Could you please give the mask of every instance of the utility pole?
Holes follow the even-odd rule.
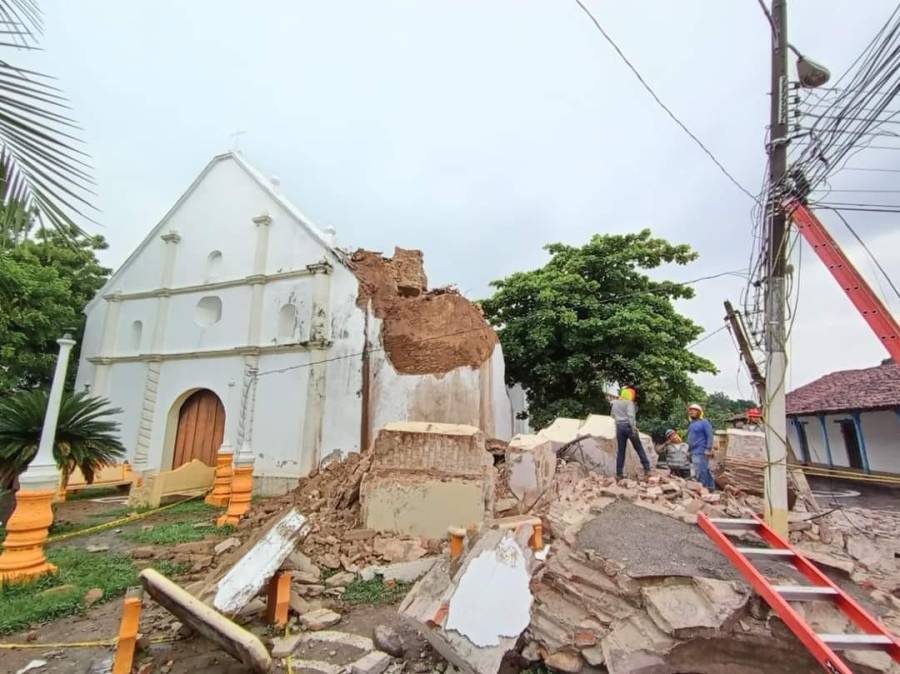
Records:
[[[762,374],[753,356],[751,347],[747,337],[744,324],[739,314],[735,312],[730,301],[726,300],[724,304],[726,312],[726,319],[729,323],[738,345],[742,357],[748,370],[755,389],[758,403],[764,406],[766,401],[765,392],[765,378]]]
[[[786,0],[772,0],[771,102],[771,115],[768,151],[770,163],[767,212],[768,218],[767,284],[766,289],[766,392],[764,413],[767,454],[767,464],[765,468],[765,520],[780,535],[787,539],[788,527],[785,391],[786,380],[785,279],[787,244],[786,216],[781,202],[786,166],[788,123],[787,98],[787,13]]]

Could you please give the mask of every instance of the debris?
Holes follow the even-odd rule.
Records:
[[[318,643],[344,647],[365,652],[369,652],[374,650],[375,646],[372,639],[358,635],[340,631],[330,630],[325,630],[308,633],[304,633],[301,638],[304,643]]]
[[[87,607],[91,606],[98,601],[103,598],[104,594],[103,590],[95,587],[87,591],[82,598],[82,603]]]
[[[354,581],[356,577],[355,574],[347,572],[340,572],[331,576],[325,580],[325,586],[329,588],[344,587]]]
[[[109,545],[88,545],[84,547],[86,551],[92,553],[104,552],[109,551],[110,547]]]
[[[227,615],[233,615],[261,590],[287,557],[292,552],[298,541],[306,532],[307,519],[295,509],[291,509],[252,546],[218,583],[213,605],[218,610]]]
[[[140,575],[144,590],[158,603],[167,609],[183,623],[221,647],[228,653],[254,671],[262,673],[269,672],[272,666],[271,658],[260,640],[182,589],[177,585],[152,569],[145,569]]]
[[[215,555],[219,555],[229,551],[240,546],[240,540],[236,538],[231,537],[215,545],[213,550]]]
[[[335,625],[341,620],[341,615],[328,609],[322,608],[299,616],[300,625],[306,629],[315,631],[318,630],[323,630]]]
[[[373,651],[368,653],[350,665],[352,674],[382,674],[391,662],[391,657],[387,653],[379,651]]]
[[[536,435],[517,435],[510,441],[505,453],[506,479],[510,492],[517,498],[520,513],[524,512],[533,506],[549,486],[555,473],[557,461],[556,454],[549,439]]]
[[[394,657],[402,657],[404,652],[402,639],[399,633],[391,626],[382,624],[375,627],[373,634],[374,645],[380,650]]]
[[[295,650],[301,639],[301,635],[297,634],[283,637],[276,637],[272,639],[272,645],[271,656],[274,658],[282,658],[292,654]]]
[[[371,565],[361,570],[360,577],[364,580],[371,580],[380,575],[385,581],[413,582],[429,571],[437,561],[437,557],[428,557],[406,562],[400,562],[388,565]]]
[[[472,544],[462,558],[452,564],[446,559],[441,560],[412,589],[399,608],[401,615],[419,628],[425,628],[424,635],[436,650],[464,673],[495,674],[504,655],[513,648],[521,633],[529,624],[532,596],[529,584],[534,565],[531,552],[526,543],[532,532],[531,526],[525,525],[517,532],[492,529],[484,531]]]
[[[58,586],[52,587],[41,591],[38,595],[44,597],[49,596],[53,596],[63,594],[76,589],[76,586],[72,584],[64,584]]]
[[[583,662],[578,652],[573,651],[563,650],[554,653],[545,659],[545,664],[552,669],[563,672],[574,674],[582,670]]]
[[[48,664],[47,660],[35,659],[30,661],[23,667],[17,670],[16,674],[24,674],[31,671],[37,670],[42,668]]]
[[[370,451],[372,463],[361,484],[362,511],[365,527],[379,531],[389,531],[436,539],[443,539],[449,526],[468,526],[479,523],[493,511],[493,460],[485,448],[485,435],[474,426],[420,422],[399,422],[388,424],[380,430]]]

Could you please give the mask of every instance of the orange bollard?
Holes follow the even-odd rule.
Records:
[[[543,548],[542,533],[542,523],[536,523],[532,525],[533,527],[533,533],[529,540],[529,543],[532,550],[537,551],[541,550]]]
[[[3,543],[3,551],[0,555],[0,585],[10,583],[34,580],[45,575],[56,572],[56,567],[48,562],[43,547],[48,537],[48,530],[53,521],[52,502],[57,493],[56,489],[33,491],[21,489],[16,493],[16,508],[7,523],[7,535]]]
[[[138,633],[139,622],[142,604],[140,597],[125,597],[123,604],[122,616],[118,635],[114,662],[111,674],[131,674]]]
[[[231,493],[228,503],[227,511],[217,519],[216,525],[222,527],[227,524],[237,526],[243,516],[249,509],[252,496],[252,485],[253,464],[234,466],[231,487]]]
[[[466,529],[455,527],[450,527],[448,531],[450,538],[450,557],[452,561],[460,557],[464,549],[464,544],[466,533]]]
[[[271,578],[268,585],[267,594],[266,619],[268,623],[280,628],[287,624],[290,598],[292,573],[287,570],[281,570]]]
[[[232,461],[233,463],[233,453],[218,451],[216,458],[216,465],[214,481],[212,490],[205,498],[205,503],[218,507],[228,505],[231,493],[233,474]]]

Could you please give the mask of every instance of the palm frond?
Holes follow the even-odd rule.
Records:
[[[37,72],[16,67],[0,58],[0,190],[4,214],[0,221],[0,234],[9,235],[17,216],[9,211],[34,212],[44,225],[48,225],[67,235],[85,233],[72,219],[76,215],[91,222],[93,186],[91,167],[77,135],[78,126],[68,115],[69,107],[65,98],[48,77]],[[0,0],[0,46],[33,48],[42,30],[41,13],[36,0]],[[19,41],[5,42],[2,35],[13,35]]]
[[[86,392],[72,393],[63,394],[54,445],[54,458],[58,467],[68,476],[77,466],[89,483],[93,481],[94,473],[104,466],[112,464],[123,457],[126,451],[119,439],[119,423],[109,418],[120,413],[121,409],[109,407],[107,399],[89,396]],[[0,400],[0,470],[11,469],[20,474],[37,454],[48,397],[46,390],[36,389],[17,393]]]

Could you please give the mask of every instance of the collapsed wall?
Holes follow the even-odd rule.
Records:
[[[358,250],[350,257],[350,264],[359,281],[357,305],[368,312],[367,329],[368,371],[364,378],[367,413],[368,438],[374,437],[374,432],[388,423],[399,420],[442,422],[476,426],[489,436],[507,439],[511,436],[512,413],[505,387],[503,354],[497,336],[485,319],[479,307],[451,288],[428,289],[421,251],[396,248],[392,258],[377,252]]]

